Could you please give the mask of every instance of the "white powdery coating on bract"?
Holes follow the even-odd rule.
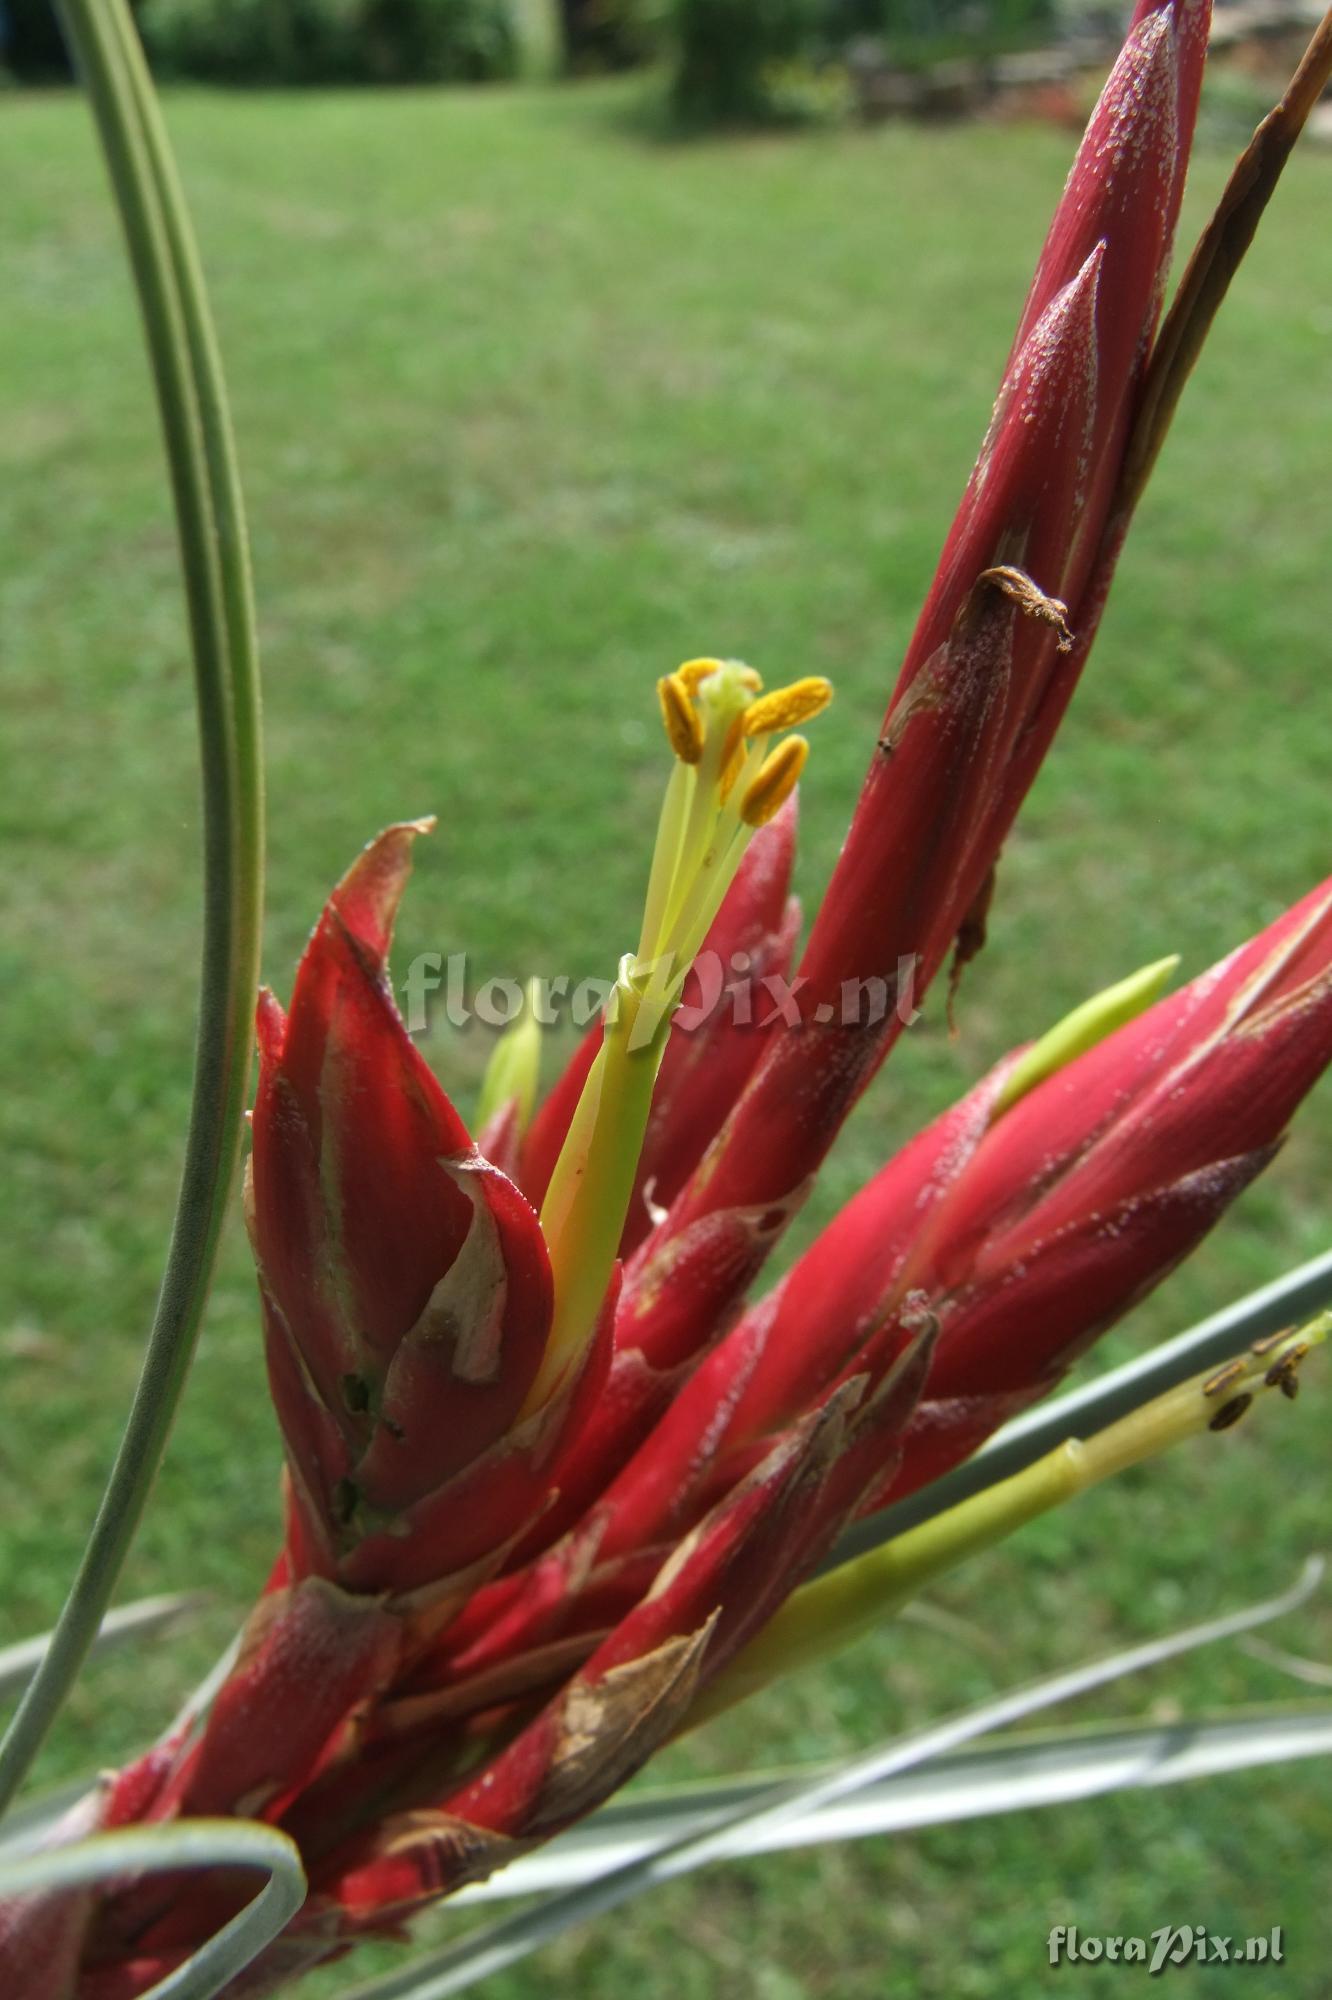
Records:
[[[1104,221],[1117,211],[1125,216],[1139,204],[1139,173],[1149,154],[1163,154],[1172,160],[1178,148],[1178,45],[1171,10],[1166,7],[1142,22],[1126,41],[1095,108],[1065,186],[1063,201],[1079,216],[1098,215],[1097,234],[1104,232]],[[1158,198],[1158,213],[1165,215],[1170,182]]]

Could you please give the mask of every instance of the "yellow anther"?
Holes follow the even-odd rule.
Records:
[[[676,679],[691,696],[695,694],[702,682],[721,669],[722,663],[719,659],[708,657],[699,657],[683,663],[672,678]]]
[[[740,808],[740,817],[745,824],[756,828],[765,824],[775,816],[795,788],[808,755],[808,740],[799,736],[790,736],[770,752],[744,793]]]
[[[743,721],[744,735],[752,737],[799,725],[818,715],[831,702],[833,690],[830,681],[820,676],[809,676],[761,696],[752,703],[745,712]]]
[[[702,683],[713,675],[721,671],[728,663],[713,657],[700,657],[683,663],[676,671],[676,676],[691,695],[696,694]],[[762,677],[752,668],[738,662],[731,662],[731,666],[741,685],[750,691],[757,693],[762,687]]]
[[[746,752],[743,729],[743,716],[735,716],[729,726],[722,754],[720,775],[718,783],[720,801],[725,804],[745,764]]]
[[[704,731],[702,721],[679,674],[662,677],[657,684],[665,730],[672,749],[677,757],[687,765],[697,764],[702,757],[704,746]]]

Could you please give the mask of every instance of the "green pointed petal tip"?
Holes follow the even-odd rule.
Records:
[[[539,1085],[541,1033],[537,1012],[538,981],[529,980],[523,1008],[498,1039],[484,1073],[476,1109],[475,1126],[479,1132],[511,1101],[517,1102],[520,1129],[525,1130],[534,1112]]]
[[[1014,1066],[994,1106],[993,1119],[1001,1116],[1038,1085],[1120,1027],[1135,1019],[1163,994],[1181,960],[1176,953],[1144,967],[1081,1003],[1032,1045]]]

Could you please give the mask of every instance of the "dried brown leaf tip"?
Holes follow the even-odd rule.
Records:
[[[638,1770],[655,1749],[671,1735],[693,1701],[703,1658],[716,1621],[714,1617],[697,1631],[672,1638],[643,1657],[613,1667],[596,1681],[575,1680],[564,1701],[559,1737],[537,1807],[529,1823],[530,1831],[564,1824],[596,1804]]]
[[[1074,636],[1067,622],[1067,604],[1043,592],[1027,573],[1013,565],[1000,565],[982,571],[978,578],[968,607],[964,609],[963,618],[973,606],[977,607],[984,592],[997,591],[1024,616],[1051,627],[1057,635],[1057,649],[1062,653],[1072,650]]]

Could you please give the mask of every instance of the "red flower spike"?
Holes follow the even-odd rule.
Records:
[[[1070,652],[1052,659],[1047,682],[1014,754],[984,838],[997,856],[1068,707],[1097,630],[1128,522],[1110,509],[1144,362],[1160,309],[1196,117],[1210,24],[1210,0],[1177,0],[1163,8],[1145,0],[1136,13],[1122,54],[1101,98],[1069,180],[1023,316],[1018,339],[1095,242],[1107,246],[1099,343],[1106,391],[1102,399],[1093,454],[1094,468],[1076,566],[1063,580],[1076,642]],[[1155,122],[1159,155],[1143,144]],[[1143,176],[1156,175],[1155,194]]]
[[[1029,743],[1037,715],[1051,730],[1073,683],[1058,667],[1060,636],[1038,616],[1017,618],[1002,664],[991,658],[983,689],[967,701],[966,676],[981,671],[959,640],[959,622],[986,569],[1016,563],[1045,598],[1068,598],[1079,666],[1088,640],[1078,600],[1091,573],[1117,471],[1131,402],[1159,305],[1200,85],[1208,9],[1194,0],[1141,11],[1093,119],[1056,215],[987,437],[910,648],[855,818],[800,967],[805,1028],[776,1036],[712,1149],[627,1278],[628,1338],[650,1358],[680,1355],[690,1319],[715,1323],[752,1275],[771,1238],[761,1231],[747,1242],[725,1219],[767,1208],[781,1227],[854,1100],[897,1035],[894,1017],[867,1030],[817,1024],[835,1020],[843,981],[891,980],[911,961],[915,996],[923,994],[982,889],[1035,764]]]
[[[906,1435],[904,1465],[888,1491],[895,1498],[966,1456],[999,1422],[1047,1392],[1096,1335],[1154,1287],[1190,1251],[1273,1154],[1297,1105],[1332,1060],[1332,887],[1329,881],[1239,951],[1039,1085],[991,1126],[926,1229],[904,1275],[912,1297],[939,1311],[941,1331],[925,1395]]]
[[[850,1519],[944,1471],[1053,1383],[1094,1336],[1161,1280],[1272,1155],[1295,1104],[1332,1057],[1332,882],[1207,975],[1057,1071],[1048,1065],[1115,1008],[1063,1025],[1018,1072],[1011,1057],[851,1202],[768,1297],[742,1312],[743,1290],[801,1199],[840,1122],[956,942],[971,945],[998,851],[1086,659],[1126,522],[1110,516],[1175,226],[1206,38],[1206,0],[1140,5],[1060,201],[1001,384],[995,412],[905,662],[846,847],[801,968],[799,1014],[756,1029],[728,1009],[668,1047],[640,1153],[641,1091],[614,1185],[560,1388],[545,1405],[534,1391],[551,1322],[551,1267],[531,1200],[544,1194],[598,1044],[591,1034],[526,1137],[501,1064],[480,1152],[404,1032],[387,982],[386,957],[418,823],[381,834],[334,892],[302,960],[289,1017],[263,996],[250,1221],[261,1271],[268,1364],[288,1455],[288,1538],[234,1668],[213,1701],[96,1797],[98,1825],[247,1810],[291,1831],[309,1868],[311,1900],[245,1984],[256,1993],[490,1870],[597,1805],[679,1727],[700,1687],[757,1631]],[[817,675],[753,702],[748,668],[699,659],[661,682],[663,720],[679,765],[665,806],[643,937],[690,951],[735,855],[709,844],[724,804],[748,826],[793,778],[806,746],[758,747],[827,702]],[[132,1881],[66,1907],[78,1939],[61,1954],[40,1909],[0,1906],[0,1963],[34,1953],[38,1982],[78,2000],[129,2000],[236,1910],[254,1885],[235,1869],[190,1884]],[[800,917],[787,898],[795,818],[789,809],[760,832],[703,945],[752,999],[769,969],[785,973]],[[619,1312],[617,1270],[587,1341],[638,1159],[620,1250],[630,1260]]]
[[[1197,106],[1210,12],[1204,0],[1177,0],[1175,5],[1140,7],[1122,52],[1098,103],[1054,218],[1023,313],[991,426],[908,651],[889,716],[916,675],[946,637],[979,572],[997,562],[1017,562],[1047,595],[1065,600],[1082,655],[1090,638],[1081,602],[1118,473],[1130,407],[1160,306]],[[1034,368],[1051,311],[1095,258],[1099,268],[1089,333],[1097,374],[1088,432],[1066,431],[1052,468],[1022,448],[1027,413],[1016,390],[1024,362]],[[837,907],[842,880],[864,843],[892,865],[892,848],[879,838],[865,798],[825,902]],[[1069,503],[1060,519],[1060,496],[1050,492],[1043,510],[1041,483],[1061,461]],[[851,953],[846,973],[864,972]],[[1046,525],[1034,534],[1024,524],[1043,520]],[[1057,657],[1046,648],[1047,671]]]

